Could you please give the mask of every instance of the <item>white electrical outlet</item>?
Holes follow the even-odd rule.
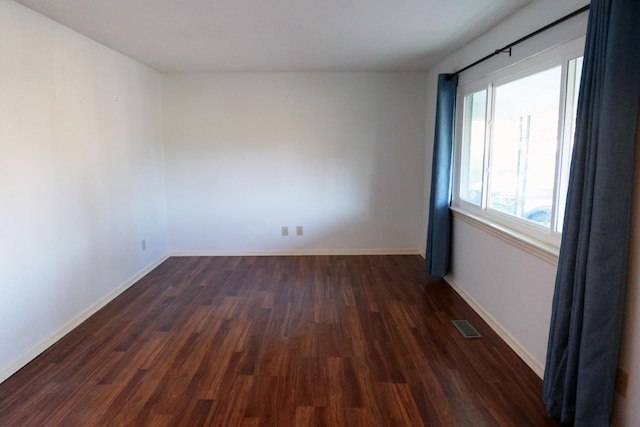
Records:
[[[303,227],[301,226],[297,226],[296,229],[296,233],[298,236],[302,236],[303,234]]]
[[[286,237],[287,235],[288,237],[288,228],[287,226],[283,226],[282,229],[282,236]]]
[[[141,250],[144,251],[146,250],[146,240],[142,240],[141,243]]]

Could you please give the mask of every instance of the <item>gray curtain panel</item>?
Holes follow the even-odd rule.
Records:
[[[609,426],[614,394],[614,384],[619,352],[627,266],[634,157],[640,96],[640,0],[592,0],[590,9],[577,116],[576,131],[565,217],[555,288],[543,391],[543,399],[549,414],[575,426]]]

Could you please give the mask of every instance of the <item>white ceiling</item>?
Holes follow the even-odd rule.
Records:
[[[161,72],[204,71],[427,70],[445,56],[486,31],[532,0],[15,0],[20,3]]]

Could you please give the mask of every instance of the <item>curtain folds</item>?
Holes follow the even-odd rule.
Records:
[[[438,80],[434,146],[433,156],[428,228],[425,261],[425,268],[429,274],[442,277],[448,273],[450,248],[451,220],[449,209],[451,198],[452,157],[454,136],[456,95],[458,78],[457,74],[440,74]]]
[[[575,140],[565,217],[554,295],[543,391],[543,399],[549,414],[576,426],[609,426],[614,394],[614,386],[620,343],[627,265],[634,158],[640,90],[640,62],[637,55],[640,44],[640,2],[636,0],[591,0],[578,108]]]

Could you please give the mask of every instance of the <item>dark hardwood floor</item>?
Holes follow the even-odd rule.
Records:
[[[508,348],[447,284],[424,274],[420,256],[312,256],[304,257],[172,257],[13,376],[0,385],[0,426],[467,426],[559,426],[546,417],[540,400],[541,380]],[[464,339],[449,321],[453,319],[467,319],[482,333],[483,339]]]

